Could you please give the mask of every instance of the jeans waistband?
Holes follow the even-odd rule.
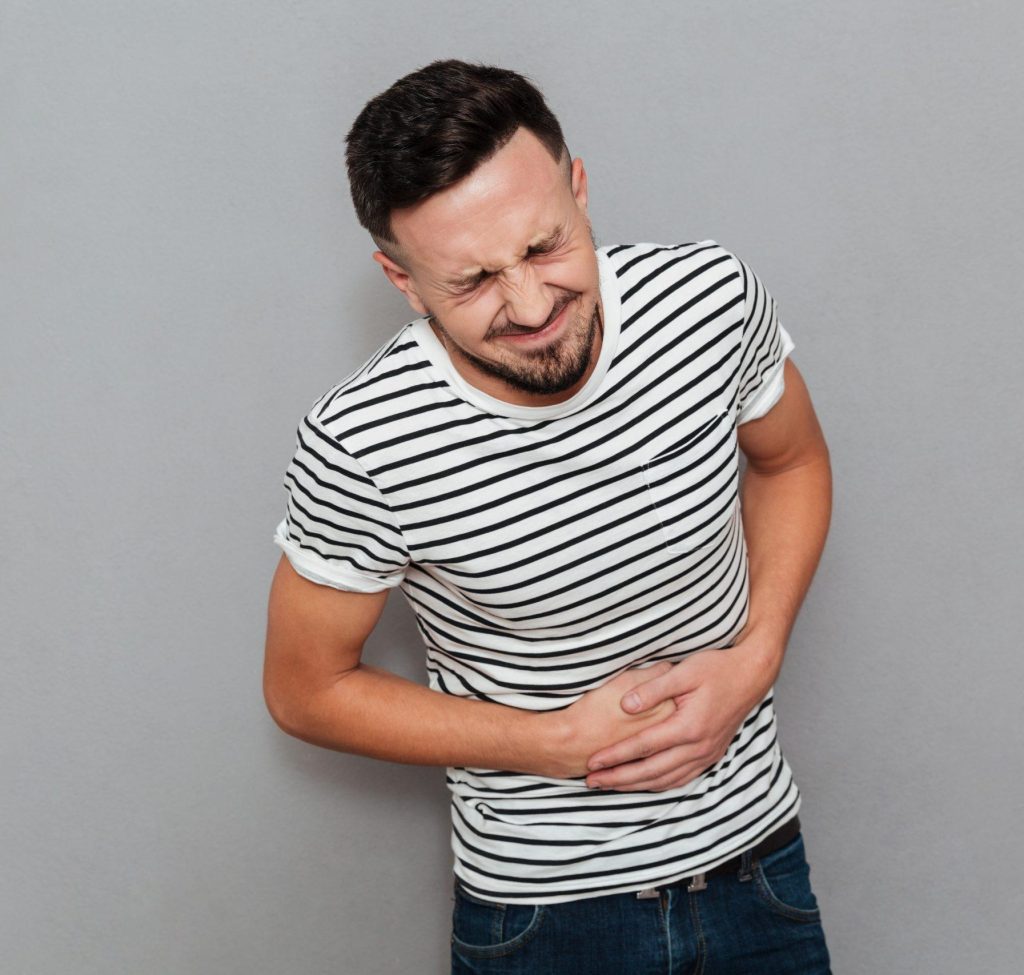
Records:
[[[686,890],[692,892],[705,889],[707,877],[726,874],[738,873],[740,880],[750,879],[752,862],[781,848],[796,838],[800,831],[799,816],[794,816],[752,847],[703,873],[693,875],[665,884],[637,891],[637,898],[657,897],[662,890],[684,886]]]

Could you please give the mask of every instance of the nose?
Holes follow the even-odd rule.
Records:
[[[504,311],[510,322],[533,328],[546,324],[554,306],[554,295],[550,288],[542,282],[537,272],[527,260],[500,275],[500,284],[504,301]]]

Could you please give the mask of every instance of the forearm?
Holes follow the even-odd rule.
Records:
[[[757,682],[766,694],[781,669],[786,646],[799,609],[809,588],[824,547],[831,515],[832,482],[828,451],[823,451],[808,462],[775,473],[761,473],[747,468],[742,487],[743,522],[749,560],[749,606],[747,622],[735,644],[746,646],[756,658]]]
[[[559,712],[537,712],[445,694],[372,666],[361,664],[333,683],[308,697],[301,707],[293,707],[286,719],[275,718],[287,733],[322,747],[400,763],[439,766],[464,766],[547,774],[561,745]]]

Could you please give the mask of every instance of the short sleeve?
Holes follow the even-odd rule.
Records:
[[[410,560],[398,524],[384,496],[360,464],[310,413],[299,423],[295,452],[284,474],[283,483],[287,493],[287,515],[277,526],[273,539],[287,557],[297,573],[314,582],[343,590],[369,593],[399,586]]]
[[[783,372],[785,359],[795,347],[794,342],[779,321],[774,299],[751,269],[740,259],[732,255],[739,267],[744,295],[744,317],[736,407],[737,426],[766,414],[782,395],[784,390]]]

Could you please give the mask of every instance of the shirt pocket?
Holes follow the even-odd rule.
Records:
[[[728,527],[734,515],[738,498],[738,449],[735,425],[729,410],[689,418],[679,439],[671,446],[642,464],[642,470],[651,504],[661,524],[661,533],[667,550],[679,553],[690,552],[709,543]]]

